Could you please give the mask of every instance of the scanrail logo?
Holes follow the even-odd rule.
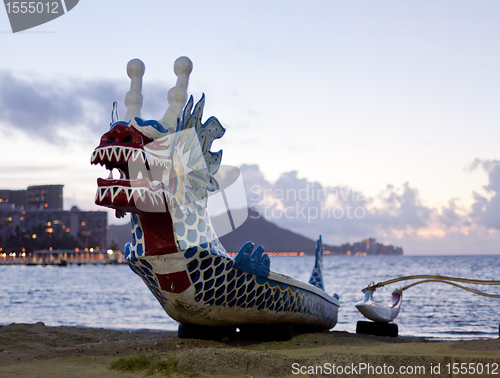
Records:
[[[20,1],[4,0],[4,3],[13,33],[19,32],[25,30],[38,26],[53,20],[63,15],[73,9],[78,4],[79,0],[57,0],[35,1]]]

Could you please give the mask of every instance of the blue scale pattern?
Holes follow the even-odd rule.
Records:
[[[194,258],[188,263],[189,275],[195,287],[195,300],[207,306],[214,305],[225,307],[255,308],[262,311],[266,310],[278,312],[301,313],[326,319],[333,319],[334,305],[326,301],[318,295],[298,288],[293,289],[286,285],[239,270],[232,269],[235,260],[219,256],[213,259],[213,255],[219,255],[215,248],[208,250],[202,250],[195,258],[189,250],[184,254]]]
[[[137,260],[132,260],[127,257],[127,261],[129,266],[132,271],[142,278],[142,279],[156,298],[160,303],[164,303],[168,302],[167,297],[163,294],[161,289],[159,288],[159,284],[152,270],[152,266],[148,262],[143,259]]]
[[[309,281],[309,283],[323,290],[324,290],[322,277],[320,272],[319,272],[315,270],[312,275]]]
[[[194,247],[189,249],[183,254],[187,260],[187,271],[195,290],[195,300],[205,306],[252,308],[262,311],[269,311],[307,314],[322,319],[332,320],[335,312],[335,306],[317,295],[299,288],[292,288],[281,283],[233,268],[234,260],[227,257],[215,247],[216,243],[212,242],[204,249]],[[161,289],[151,266],[144,258],[138,259],[130,252],[130,248],[126,248],[126,256],[130,269],[140,276],[160,303],[168,303],[168,298]]]

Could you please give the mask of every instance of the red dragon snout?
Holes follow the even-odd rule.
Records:
[[[146,144],[150,142],[149,138],[148,138],[142,134],[134,128],[132,128],[126,124],[121,122],[116,124],[106,133],[101,137],[100,144],[97,148],[98,148],[116,145],[132,147],[137,148],[142,148]]]
[[[111,172],[107,179],[101,178],[97,179],[98,187],[95,204],[118,209],[116,210],[137,212],[141,210],[146,211],[166,211],[165,198],[162,191],[169,189],[162,183],[162,176],[165,169],[165,161],[154,157],[145,150],[144,146],[148,144],[152,147],[156,143],[136,129],[120,122],[114,125],[111,130],[104,134],[101,138],[99,146],[94,150],[91,160],[91,164],[104,166]],[[115,168],[120,174],[120,178],[114,178],[112,173]]]

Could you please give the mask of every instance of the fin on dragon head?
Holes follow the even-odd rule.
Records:
[[[113,107],[111,129],[101,137],[99,146],[93,151],[91,164],[105,166],[110,172],[108,179],[99,178],[95,202],[99,205],[116,209],[117,214],[172,211],[178,209],[185,213],[206,207],[208,192],[218,190],[218,183],[214,177],[220,166],[222,151],[210,152],[213,140],[223,136],[225,130],[214,116],[203,123],[204,94],[195,107],[192,95],[187,101],[187,88],[192,66],[191,60],[186,57],[179,57],[174,64],[174,71],[177,76],[177,84],[168,91],[167,99],[169,107],[161,120],[143,120],[140,115],[143,103],[142,88],[142,80],[145,70],[144,64],[138,59],[131,60],[127,66],[127,72],[131,80],[131,87],[124,98],[127,111],[124,122],[119,120],[115,102]],[[112,174],[115,168],[121,176],[115,179]]]

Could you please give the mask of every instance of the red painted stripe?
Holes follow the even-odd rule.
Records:
[[[180,271],[182,272],[177,272],[165,274],[156,274],[160,285],[161,289],[168,292],[179,294],[186,290],[191,284],[188,276],[186,271]]]

